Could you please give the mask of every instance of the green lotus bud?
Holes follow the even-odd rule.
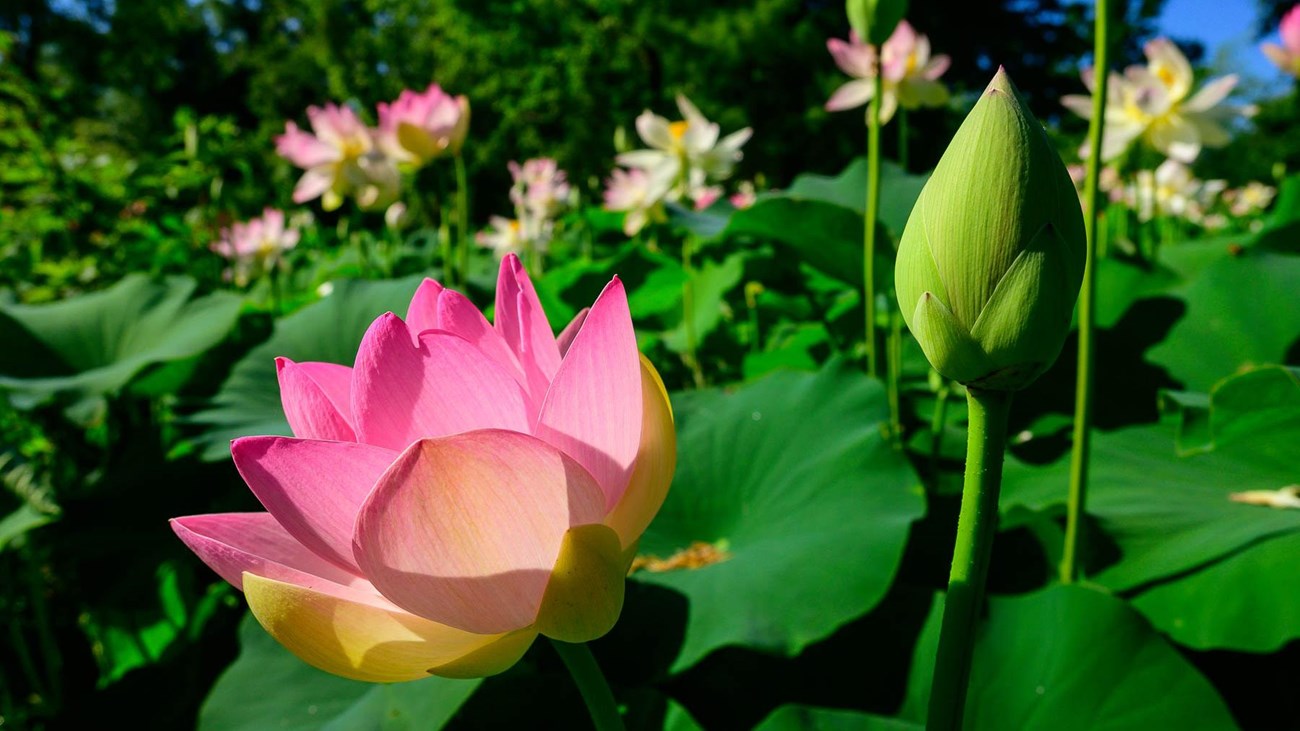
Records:
[[[888,39],[906,12],[908,0],[846,0],[846,9],[850,26],[864,42],[879,47]]]
[[[975,389],[1014,391],[1029,385],[1056,360],[1068,332],[1085,265],[1085,235],[1079,200],[1065,166],[1004,71],[1000,69],[954,137],[915,204],[900,242],[896,266],[896,291],[905,320],[934,368],[941,374]]]

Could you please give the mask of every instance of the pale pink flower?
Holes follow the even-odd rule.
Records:
[[[720,126],[704,117],[688,98],[679,94],[676,100],[683,119],[672,122],[647,110],[636,118],[636,130],[647,148],[622,153],[617,156],[617,163],[625,167],[644,170],[655,182],[655,187],[664,187],[673,201],[688,196],[690,190],[728,178],[743,155],[740,148],[752,137],[752,129],[747,127],[720,138]]]
[[[539,219],[553,217],[565,206],[569,203],[572,191],[565,172],[559,168],[557,162],[550,158],[537,158],[527,160],[521,165],[513,161],[507,164],[514,181],[509,196],[516,207]]]
[[[757,197],[753,182],[748,181],[744,181],[739,184],[737,192],[730,196],[729,200],[734,207],[738,209],[745,209],[753,205]]]
[[[1109,77],[1105,113],[1106,123],[1101,156],[1104,162],[1120,157],[1138,138],[1166,156],[1184,163],[1193,162],[1203,147],[1223,147],[1230,141],[1228,124],[1235,116],[1252,116],[1254,107],[1240,107],[1225,103],[1225,99],[1237,83],[1237,76],[1230,75],[1209,81],[1192,95],[1194,76],[1190,63],[1174,43],[1162,37],[1147,42],[1144,48],[1148,61],[1147,66],[1131,65],[1122,76],[1112,72]],[[1086,119],[1091,116],[1091,96],[1069,95],[1062,98],[1062,104]],[[1084,85],[1092,92],[1094,88],[1093,70],[1087,68],[1082,75]],[[1090,153],[1086,146],[1080,152],[1086,158]]]
[[[880,111],[882,123],[890,121],[900,105],[906,109],[942,106],[949,98],[948,89],[938,80],[949,67],[951,59],[945,55],[932,56],[928,37],[917,33],[907,21],[901,21],[881,48],[882,88]],[[827,46],[836,64],[853,79],[838,88],[824,106],[829,111],[840,111],[855,108],[868,103],[874,95],[874,81],[877,71],[877,53],[875,48],[863,42],[855,31],[850,31],[849,42],[834,38],[827,40]]]
[[[1265,43],[1261,45],[1261,50],[1279,69],[1290,75],[1300,77],[1300,4],[1291,8],[1282,18],[1279,27],[1279,32],[1282,42],[1281,46],[1271,43]]]
[[[389,156],[401,162],[422,165],[445,153],[458,154],[467,135],[470,113],[469,103],[465,95],[452,97],[436,84],[431,84],[422,94],[405,89],[392,104],[379,103],[378,108],[379,127],[377,133],[379,144]]]
[[[397,170],[389,159],[377,150],[370,132],[350,108],[327,103],[324,107],[309,107],[307,113],[313,134],[302,130],[292,121],[286,122],[286,132],[276,139],[277,154],[306,171],[294,189],[293,200],[300,204],[320,197],[324,210],[332,210],[341,205],[343,196],[353,194],[364,209],[383,208],[396,199],[400,180]]]
[[[662,201],[667,192],[667,181],[652,178],[649,172],[639,168],[623,169],[615,167],[606,183],[606,188],[603,194],[604,206],[605,210],[626,212],[623,229],[626,235],[633,236],[654,218],[661,218]]]
[[[280,261],[283,253],[295,247],[301,235],[297,228],[286,227],[284,213],[278,209],[265,208],[262,216],[221,229],[219,240],[211,244],[210,250],[231,262],[230,276],[240,286],[247,284],[249,278],[259,271],[271,268]]]
[[[515,664],[539,634],[567,642],[586,642],[609,631],[621,611],[626,574],[638,541],[666,495],[676,463],[675,437],[667,394],[652,366],[639,353],[623,285],[617,278],[557,337],[517,256],[504,258],[497,283],[494,325],[467,298],[428,279],[416,291],[404,320],[389,312],[373,321],[352,365],[276,360],[282,401],[294,437],[246,437],[232,442],[233,463],[268,512],[189,516],[172,520],[173,531],[210,567],[244,593],[254,616],[272,636],[303,660],[325,671],[366,682],[396,682],[429,676],[472,677],[496,674]]]
[[[700,211],[707,209],[723,196],[724,191],[721,186],[705,186],[691,190],[690,197],[693,202],[693,206],[695,210]]]
[[[500,258],[508,254],[523,252],[526,248],[525,238],[522,225],[519,219],[511,219],[494,215],[489,218],[490,229],[477,233],[475,239],[480,246],[492,249]]]

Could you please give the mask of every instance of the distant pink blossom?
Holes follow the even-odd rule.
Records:
[[[572,191],[565,172],[559,168],[557,162],[550,158],[536,158],[527,160],[522,164],[512,161],[507,164],[513,179],[510,197],[515,206],[538,218],[551,217],[569,201]]]
[[[1293,76],[1300,77],[1300,4],[1291,8],[1282,18],[1279,27],[1282,45],[1267,43],[1261,45],[1262,52],[1276,65],[1284,72]]]
[[[309,106],[307,113],[312,132],[303,131],[292,121],[286,122],[286,132],[275,139],[278,155],[305,171],[294,189],[293,200],[299,204],[321,197],[323,209],[332,210],[340,206],[344,195],[354,195],[361,206],[368,209],[384,207],[395,200],[400,181],[396,169],[388,159],[377,151],[369,130],[349,107],[330,104],[323,107]]]
[[[238,223],[221,230],[220,239],[210,245],[211,250],[231,262],[230,276],[242,287],[256,270],[272,267],[278,262],[283,252],[292,249],[299,241],[300,233],[296,228],[286,227],[284,213],[278,209],[266,208],[261,217]]]
[[[902,20],[880,50],[878,62],[876,49],[862,41],[855,31],[850,31],[848,43],[835,37],[827,41],[827,47],[838,67],[852,78],[835,91],[825,106],[828,111],[840,111],[855,108],[868,103],[874,95],[874,81],[879,65],[882,70],[881,122],[888,122],[900,105],[906,109],[940,106],[946,103],[949,95],[946,87],[938,80],[950,66],[950,58],[945,55],[932,56],[928,37],[916,32],[908,22]]]
[[[626,235],[633,236],[648,224],[661,208],[661,203],[668,190],[668,182],[660,178],[656,178],[643,168],[615,168],[606,182],[606,187],[603,196],[605,210],[626,212],[623,229]]]
[[[723,187],[714,185],[696,188],[689,193],[693,201],[694,210],[701,211],[707,209],[723,196]]]
[[[453,97],[436,84],[431,84],[422,94],[405,89],[392,104],[381,103],[377,106],[379,122],[377,135],[380,146],[389,156],[400,162],[422,165],[444,153],[459,154],[467,134],[470,115],[469,101],[464,95]]]

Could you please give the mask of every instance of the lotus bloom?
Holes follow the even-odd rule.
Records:
[[[1226,187],[1226,181],[1220,180],[1203,181],[1195,178],[1188,166],[1176,160],[1171,159],[1165,161],[1153,171],[1143,170],[1137,173],[1127,202],[1137,213],[1139,220],[1148,221],[1158,216],[1180,217],[1197,224],[1203,220],[1205,211],[1214,204]]]
[[[1282,45],[1267,43],[1261,45],[1261,50],[1279,69],[1290,75],[1300,77],[1300,4],[1291,8],[1282,18],[1279,27]]]
[[[881,48],[883,74],[880,113],[882,123],[889,121],[900,105],[906,109],[941,106],[948,101],[948,89],[938,80],[951,64],[947,55],[932,56],[929,41],[925,35],[919,34],[905,21],[901,21]],[[827,47],[839,68],[854,79],[838,88],[826,103],[827,111],[841,111],[858,107],[868,103],[874,94],[874,81],[877,65],[875,48],[863,42],[856,32],[851,31],[849,42],[834,38],[827,40]]]
[[[1064,164],[1003,70],[999,71],[952,140],[915,204],[900,241],[894,274],[900,311],[931,364],[941,375],[980,390],[1016,391],[1027,386],[1054,362],[1065,341],[1084,272],[1085,242],[1081,208]]]
[[[1244,217],[1253,215],[1263,212],[1272,202],[1277,192],[1276,188],[1257,181],[1252,181],[1242,188],[1224,192],[1224,199],[1229,205],[1230,212],[1237,217]]]
[[[737,192],[730,196],[729,200],[736,209],[745,209],[753,205],[757,199],[754,183],[750,181],[744,181],[739,184]]]
[[[1162,37],[1147,42],[1144,49],[1148,62],[1146,66],[1130,66],[1122,77],[1114,72],[1110,76],[1105,110],[1106,123],[1102,146],[1102,161],[1109,161],[1119,157],[1139,138],[1166,156],[1187,163],[1194,161],[1202,147],[1222,147],[1231,140],[1225,124],[1235,116],[1254,114],[1254,107],[1240,107],[1222,103],[1238,81],[1234,74],[1210,81],[1195,94],[1191,94],[1194,78],[1190,64],[1174,43]],[[1066,107],[1086,118],[1091,117],[1091,97],[1082,95],[1068,95],[1061,100]],[[1082,75],[1085,86],[1092,92],[1094,88],[1092,69],[1087,69]],[[1080,153],[1085,157],[1090,153],[1086,148]]]
[[[663,218],[662,211],[662,201],[667,192],[666,181],[654,180],[645,170],[634,168],[626,170],[615,168],[606,182],[606,188],[603,194],[604,208],[607,210],[626,213],[623,226],[624,233],[629,236],[634,236],[651,221]]]
[[[673,475],[676,454],[672,415],[664,387],[653,367],[639,355],[623,286],[617,278],[557,338],[517,257],[507,256],[501,266],[492,326],[467,298],[428,279],[417,289],[404,320],[389,312],[373,321],[351,366],[277,360],[281,398],[294,438],[271,436],[240,438],[231,445],[236,467],[268,512],[187,516],[171,521],[175,532],[200,558],[245,594],[253,614],[271,635],[309,664],[341,676],[371,682],[404,681],[428,676],[469,677],[498,673],[516,663],[539,633],[568,643],[591,640],[610,630],[621,609],[626,574],[638,539],[660,506]]]
[[[294,248],[299,241],[300,233],[295,227],[286,228],[284,212],[276,209],[265,208],[262,216],[221,230],[221,238],[210,246],[211,250],[232,263],[231,276],[240,287],[246,284],[252,271],[259,269],[269,269],[278,263],[283,252]]]
[[[319,197],[325,210],[334,210],[340,206],[344,195],[355,194],[358,204],[367,209],[384,208],[396,199],[400,182],[399,175],[391,160],[377,151],[370,132],[350,108],[327,104],[323,108],[311,106],[307,113],[314,134],[302,130],[292,121],[286,122],[286,133],[276,138],[277,154],[306,171],[294,189],[293,200],[297,203],[304,203]]]
[[[516,219],[510,219],[500,216],[490,216],[489,221],[490,228],[477,234],[474,240],[481,246],[492,249],[500,258],[512,253],[524,252],[526,243],[520,220]]]
[[[380,103],[377,108],[379,121],[377,136],[382,149],[395,160],[420,166],[445,153],[458,154],[467,135],[470,113],[468,99],[464,96],[451,97],[436,84],[431,84],[423,94],[405,89],[392,104]]]
[[[619,165],[644,170],[653,179],[667,184],[675,201],[687,196],[693,190],[728,177],[742,156],[740,149],[752,135],[752,129],[747,127],[719,139],[720,127],[703,116],[686,96],[678,94],[676,102],[684,119],[672,122],[647,110],[636,118],[636,129],[648,148],[622,153],[617,158]]]
[[[521,165],[512,160],[508,165],[513,181],[510,197],[517,210],[537,219],[552,219],[569,203],[572,190],[565,173],[552,158],[536,158],[527,160]]]

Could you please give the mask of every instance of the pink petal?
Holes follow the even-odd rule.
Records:
[[[873,81],[866,79],[857,79],[841,85],[832,95],[825,105],[825,109],[829,111],[842,111],[865,105],[874,95]]]
[[[467,298],[458,292],[447,290],[439,300],[439,328],[459,336],[479,348],[482,352],[512,373],[517,374],[517,379],[522,386],[526,386],[522,368],[516,356],[499,332],[494,329],[475,305]],[[538,402],[545,395],[543,391],[537,395]]]
[[[312,553],[301,543],[295,539],[268,513],[228,513],[181,517],[170,520],[173,531],[200,559],[228,582],[242,591],[244,572],[303,586],[319,586],[326,582],[347,586],[358,580],[356,576],[340,569]]]
[[[524,370],[530,393],[543,393],[559,368],[561,357],[549,322],[543,310],[532,283],[517,256],[512,253],[503,258],[499,272],[496,295],[495,327],[515,354]]]
[[[390,312],[377,319],[365,334],[356,359],[352,396],[354,418],[359,441],[399,450],[420,439],[437,437],[484,428],[502,428],[525,432],[531,431],[524,392],[507,370],[462,337],[440,330],[424,331],[415,346],[405,323]]]
[[[350,417],[350,389],[352,369],[341,365],[316,362],[296,363],[286,358],[276,358],[276,365],[283,409],[294,435],[300,438],[342,441],[356,441]]]
[[[486,430],[414,443],[384,474],[358,516],[354,550],[358,563],[383,595],[408,612],[470,632],[493,633],[521,629],[534,623],[566,532],[571,526],[598,523],[605,512],[604,497],[590,475],[568,456],[530,435],[500,430]]]
[[[352,534],[356,515],[378,478],[398,456],[396,452],[366,444],[295,439],[280,437],[249,437],[233,441],[231,450],[237,469],[255,495],[287,532],[318,556],[355,573],[359,573],[351,551]]]
[[[642,418],[642,390],[639,354],[623,284],[616,278],[609,283],[593,305],[567,353],[546,397],[535,434],[575,459],[592,474],[605,493],[608,507],[615,505],[626,488],[640,439]]]
[[[590,311],[590,307],[582,309],[564,329],[557,338],[557,342],[562,356],[566,354],[570,347],[574,338],[580,330],[586,318]]]
[[[301,177],[295,187],[292,198],[295,203],[301,204],[319,197],[331,189],[334,183],[334,175],[332,169],[328,167],[315,167],[307,170]]]
[[[417,336],[426,330],[439,329],[438,303],[445,289],[441,284],[431,278],[425,278],[421,283],[409,304],[406,319],[407,326],[413,336]]]

